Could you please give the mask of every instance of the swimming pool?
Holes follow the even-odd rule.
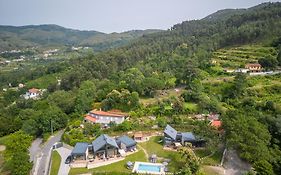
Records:
[[[140,162],[135,162],[133,170],[133,172],[143,174],[141,173],[146,174],[165,174],[164,169],[164,168],[163,164],[157,163]]]
[[[141,171],[147,171],[160,172],[161,168],[161,166],[155,165],[140,164],[139,163],[138,170]]]

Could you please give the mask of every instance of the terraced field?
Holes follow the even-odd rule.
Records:
[[[234,69],[239,68],[244,68],[245,64],[250,63],[257,63],[260,58],[276,57],[277,53],[276,49],[272,47],[266,47],[258,45],[246,45],[244,46],[231,48],[227,48],[221,49],[213,53],[213,58],[212,60],[216,62],[217,65],[226,68]]]

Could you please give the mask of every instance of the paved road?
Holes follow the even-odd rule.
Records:
[[[34,175],[46,175],[49,161],[50,151],[52,147],[56,142],[60,141],[61,137],[63,133],[63,129],[62,131],[60,131],[53,136],[44,144],[42,148],[34,148],[32,149],[36,150],[40,149],[40,151],[37,155],[37,156],[40,155],[37,158],[36,164],[34,164],[35,170]]]
[[[67,175],[69,173],[70,169],[70,168],[69,164],[65,164],[65,161],[67,157],[71,154],[71,150],[67,148],[63,147],[56,149],[60,155],[61,157],[61,161],[60,168],[58,174],[61,175]]]
[[[30,148],[29,147],[30,161],[35,162],[36,160],[36,156],[37,158],[38,152],[39,154],[41,150],[40,145],[42,142],[42,138],[39,138],[35,139],[32,143],[32,144]]]

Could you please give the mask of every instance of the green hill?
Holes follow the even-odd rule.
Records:
[[[135,30],[121,33],[117,33],[107,34],[95,31],[84,31],[69,29],[56,25],[31,25],[29,26],[23,26],[19,27],[11,26],[0,26],[0,44],[1,46],[0,51],[30,47],[37,46],[59,46],[63,45],[84,46],[88,46],[92,47],[97,50],[101,50],[115,47],[120,46],[126,44],[131,40],[139,37],[144,35],[160,31],[161,30]]]

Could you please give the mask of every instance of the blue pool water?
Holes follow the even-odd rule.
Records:
[[[156,172],[160,172],[161,168],[161,166],[155,165],[140,164],[139,163],[138,170],[141,171],[145,171]]]

